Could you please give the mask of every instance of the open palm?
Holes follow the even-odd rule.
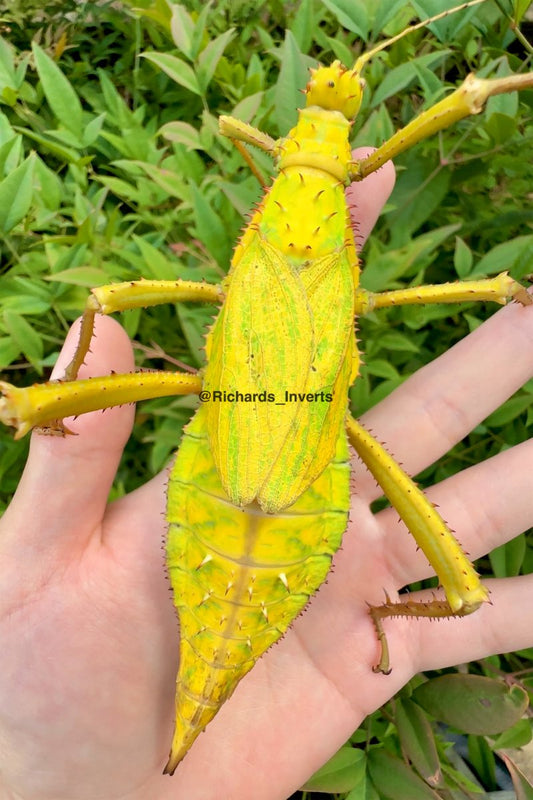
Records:
[[[267,653],[240,685],[172,777],[162,776],[172,732],[179,631],[163,566],[165,473],[125,498],[107,506],[107,495],[133,421],[133,409],[126,407],[84,416],[68,425],[79,435],[63,439],[33,435],[29,461],[15,499],[1,521],[0,538],[0,779],[1,797],[25,800],[149,800],[184,797],[188,800],[284,800],[343,743],[367,714],[378,708],[416,672],[533,644],[533,580],[531,576],[490,583],[492,603],[467,619],[432,624],[428,621],[387,621],[393,671],[388,677],[371,673],[379,650],[365,604],[382,602],[384,589],[392,595],[399,587],[430,574],[427,564],[391,509],[372,516],[368,506],[381,492],[360,463],[354,463],[354,493],[349,527],[327,582],[283,640]],[[445,355],[415,375],[362,420],[412,474],[432,463],[533,375],[533,309],[511,304]],[[434,487],[429,494],[473,558],[485,553],[533,524],[533,445],[529,441]],[[129,371],[134,365],[125,332],[111,319],[101,319],[84,375]],[[363,182],[367,192],[357,197],[363,236],[372,225],[391,184],[390,172],[382,170]],[[71,332],[56,370],[66,366],[76,338]]]

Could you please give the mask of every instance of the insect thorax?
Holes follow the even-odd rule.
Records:
[[[258,226],[261,234],[276,247],[296,263],[320,257],[336,251],[344,241],[346,226],[346,207],[344,193],[351,156],[348,139],[350,124],[340,112],[311,107],[300,110],[298,123],[281,142],[277,156],[280,173],[265,200]]]

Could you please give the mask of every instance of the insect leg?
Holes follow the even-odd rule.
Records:
[[[488,592],[482,584],[474,568],[465,555],[450,529],[424,494],[377,440],[349,414],[346,424],[349,441],[374,477],[426,556],[437,575],[446,595],[446,601],[435,600],[428,603],[405,602],[397,603],[387,602],[379,607],[371,607],[370,611],[382,648],[381,657],[375,671],[390,672],[388,650],[381,619],[391,616],[420,616],[439,617],[462,616],[473,612],[484,602],[488,600]]]
[[[472,73],[468,75],[462,85],[446,98],[425,111],[397,132],[386,142],[365,158],[352,164],[350,174],[351,180],[361,180],[388,161],[418,142],[451,125],[467,116],[481,112],[486,101],[491,96],[533,86],[533,71],[532,73],[518,74],[496,79],[481,79]]]
[[[89,349],[94,327],[94,320],[96,313],[106,314],[135,308],[187,301],[220,304],[223,300],[223,291],[220,285],[184,280],[168,281],[142,280],[105,285],[93,289],[88,299],[82,319],[78,343],[72,359],[65,371],[63,380],[70,381],[75,379]]]
[[[219,130],[222,135],[233,140],[237,140],[254,146],[268,153],[273,153],[277,145],[277,141],[257,128],[239,120],[229,116],[222,115],[219,119]]]
[[[232,117],[222,115],[219,119],[219,130],[221,134],[230,139],[248,165],[253,175],[255,176],[262,187],[266,188],[267,184],[256,165],[252,156],[244,144],[250,144],[272,155],[276,149],[277,143],[274,139],[260,130],[246,123]]]
[[[155,371],[112,375],[73,381],[54,381],[23,388],[18,388],[0,380],[0,422],[17,428],[15,439],[19,439],[35,426],[46,426],[46,432],[62,435],[66,432],[59,420],[65,417],[157,397],[200,393],[202,386],[201,376],[167,371]]]
[[[522,285],[504,272],[493,278],[468,281],[460,281],[441,284],[410,287],[404,289],[373,293],[360,288],[356,289],[356,315],[362,315],[381,308],[410,304],[453,303],[477,301],[492,301],[503,304],[510,299],[516,300],[523,305],[529,305],[533,303],[533,299]]]

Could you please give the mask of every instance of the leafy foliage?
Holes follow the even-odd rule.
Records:
[[[217,135],[217,115],[228,112],[275,135],[282,135],[295,120],[309,65],[338,58],[347,64],[381,37],[394,35],[412,21],[453,5],[442,0],[373,2],[225,0],[212,4],[191,0],[182,6],[162,0],[130,0],[126,3],[58,1],[0,0],[0,198],[0,367],[9,381],[22,386],[45,377],[54,363],[67,328],[83,308],[89,286],[140,277],[221,280],[245,215],[261,193],[238,153]],[[363,285],[374,290],[494,274],[506,268],[519,280],[532,270],[533,233],[531,141],[533,91],[490,99],[486,112],[418,145],[397,160],[397,188],[364,254]],[[509,19],[519,23],[528,2],[508,6],[486,2],[412,34],[375,57],[366,69],[367,91],[353,144],[376,145],[475,70],[485,76],[520,70],[531,51],[513,31]],[[411,695],[420,678],[382,713],[374,714],[352,740],[353,747],[328,769],[338,777],[313,783],[321,791],[347,792],[349,799],[389,797],[451,797],[466,797],[472,787],[450,758],[447,745]],[[358,323],[367,363],[352,392],[352,404],[359,414],[376,403],[421,366],[448,349],[494,311],[474,305],[457,308],[397,308],[373,313]],[[115,495],[131,490],[165,464],[195,403],[190,397],[144,403],[117,478]],[[165,366],[165,353],[197,368],[203,363],[203,336],[211,311],[184,306],[123,313],[123,325],[140,344],[138,364],[156,352],[156,367]],[[420,479],[431,484],[524,440],[533,417],[531,381]],[[484,567],[500,576],[532,571],[532,545],[523,536],[492,553]],[[20,477],[26,449],[2,431],[0,442],[2,502],[7,503]],[[471,758],[489,789],[497,739],[471,735]],[[517,655],[491,659],[477,670],[490,673],[519,670],[524,663]],[[531,730],[519,721],[505,741],[526,742]],[[377,775],[391,775],[403,794],[381,785]],[[257,162],[267,175],[273,171],[267,157],[259,153]]]

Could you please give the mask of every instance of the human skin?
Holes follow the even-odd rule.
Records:
[[[130,495],[108,505],[108,493],[133,422],[132,406],[84,415],[67,423],[77,435],[61,438],[33,435],[28,463],[15,498],[0,523],[0,800],[227,800],[284,800],[336,751],[367,715],[383,704],[416,673],[533,645],[533,577],[488,581],[492,601],[469,618],[436,623],[426,620],[385,622],[394,666],[390,677],[372,673],[379,648],[366,606],[431,573],[426,561],[391,509],[372,515],[369,505],[381,492],[357,458],[353,462],[354,487],[349,526],[328,580],[284,638],[256,664],[172,776],[162,776],[172,733],[179,632],[165,571],[163,554],[166,471]],[[511,303],[451,350],[420,371],[364,417],[363,422],[412,475],[434,462],[533,375],[533,308]],[[533,446],[531,440],[452,477],[427,492],[474,559],[533,525]],[[110,318],[99,318],[92,350],[79,377],[132,370],[132,350],[125,332]],[[360,236],[366,238],[393,184],[390,164],[351,189]],[[70,332],[54,372],[59,377],[75,347],[76,330]]]

